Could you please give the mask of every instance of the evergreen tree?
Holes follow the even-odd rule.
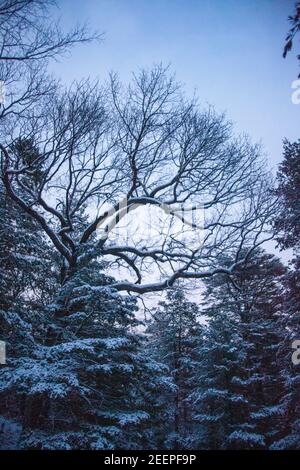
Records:
[[[286,276],[285,315],[285,324],[283,330],[285,334],[282,342],[280,355],[282,375],[285,385],[285,392],[281,402],[283,418],[279,439],[274,443],[273,448],[278,449],[300,449],[300,408],[299,404],[300,384],[300,366],[292,363],[292,343],[300,338],[300,232],[300,140],[291,144],[287,139],[284,143],[284,158],[279,168],[277,179],[278,181],[277,195],[279,199],[279,206],[274,225],[276,237],[282,249],[293,249],[293,258],[290,263],[291,267]]]
[[[222,449],[228,447],[228,437],[233,431],[237,431],[245,437],[247,432],[248,440],[252,438],[251,427],[247,424],[249,414],[244,379],[244,371],[243,367],[244,359],[243,341],[236,316],[227,305],[216,299],[221,293],[217,293],[214,286],[214,299],[205,298],[207,302],[211,302],[211,306],[204,311],[209,320],[204,342],[201,351],[202,360],[199,366],[198,386],[192,397],[196,411],[194,418],[202,432],[198,433],[199,439],[196,444],[197,449]]]
[[[281,378],[284,384],[284,392],[280,403],[282,418],[280,428],[278,432],[277,437],[271,448],[276,450],[295,449],[300,449],[300,407],[299,403],[300,385],[300,366],[292,362],[293,347],[293,342],[300,339],[300,330],[299,325],[300,317],[299,313],[300,303],[300,257],[298,256],[293,262],[293,268],[287,272],[285,283],[285,291],[284,314],[282,321],[282,332],[283,332],[278,359],[280,362]]]
[[[164,412],[158,425],[158,432],[160,436],[160,447],[175,449],[188,448],[193,448],[198,430],[193,427],[193,403],[191,398],[197,383],[198,364],[200,360],[199,350],[202,341],[203,329],[199,321],[199,309],[197,305],[187,300],[181,288],[167,291],[167,299],[161,302],[153,314],[153,318],[149,323],[147,332],[150,336],[150,346],[152,355],[155,359],[168,367],[173,386],[160,399],[163,404]]]
[[[0,392],[1,396],[0,413],[3,419],[20,416],[20,408],[25,405],[15,394],[3,392],[6,374],[9,369],[13,373],[13,361],[22,361],[24,357],[29,356],[35,347],[35,337],[43,322],[42,310],[52,298],[57,285],[55,265],[56,261],[40,226],[9,199],[1,182],[0,183],[0,319],[0,340],[6,343],[7,366],[2,366],[0,373]],[[19,141],[16,145],[19,151],[27,160],[37,158],[37,153],[30,141]],[[3,432],[0,436],[0,445],[5,436]]]
[[[276,192],[280,202],[274,225],[276,237],[283,249],[292,248],[296,250],[300,248],[300,200],[299,196],[300,192],[300,140],[293,143],[286,140],[284,142],[283,162],[279,165],[279,170],[277,175],[278,185]]]
[[[236,270],[233,277],[233,282],[221,274],[207,283],[206,299],[208,306],[205,312],[209,319],[209,325],[205,348],[206,356],[201,382],[205,386],[200,389],[197,399],[200,412],[197,419],[202,423],[207,425],[207,439],[205,446],[211,448],[266,448],[273,442],[280,426],[281,412],[279,405],[282,392],[282,386],[278,356],[282,338],[281,319],[283,294],[282,281],[285,269],[278,259],[257,249],[249,258],[246,266]],[[229,266],[232,260],[228,260]]]
[[[55,286],[55,258],[48,244],[40,225],[23,211],[8,197],[1,180],[0,185],[0,249],[0,267],[1,271],[0,292],[0,307],[6,309],[18,303],[35,302],[45,305],[51,298],[51,292]],[[30,178],[23,178],[23,184],[27,186],[38,185],[43,175],[41,169],[35,169],[35,161],[41,158],[32,141],[19,139],[14,145],[15,151],[21,155],[23,165],[30,165],[33,169]]]
[[[26,348],[26,354],[11,360],[2,374],[1,392],[6,396],[11,394],[17,397],[22,405],[19,413],[22,418],[23,431],[20,446],[27,449],[87,449],[142,448],[154,445],[150,430],[155,408],[151,406],[151,391],[164,385],[163,366],[146,356],[143,338],[137,331],[139,324],[135,317],[137,308],[135,298],[120,295],[110,287],[112,279],[102,273],[103,267],[97,260],[83,268],[61,287],[53,303],[43,311],[43,322],[39,330],[34,332],[34,342],[31,348]]]

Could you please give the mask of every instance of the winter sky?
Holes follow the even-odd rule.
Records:
[[[118,72],[121,78],[126,81],[130,78],[130,74],[142,67],[148,67],[156,63],[170,64],[179,81],[183,83],[188,94],[196,93],[203,104],[213,104],[218,111],[225,111],[229,119],[233,121],[238,132],[246,132],[256,141],[262,141],[271,166],[275,169],[282,156],[282,139],[286,137],[291,140],[299,138],[300,105],[293,104],[291,100],[292,91],[291,84],[297,78],[298,70],[295,51],[286,60],[282,58],[284,39],[289,26],[287,16],[293,12],[295,0],[85,0],[59,0],[60,14],[66,26],[87,20],[92,27],[104,33],[104,42],[77,47],[68,59],[55,66],[55,72],[67,82],[87,76],[98,77],[104,81],[111,70]]]

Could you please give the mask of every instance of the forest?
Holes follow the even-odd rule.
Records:
[[[149,449],[184,450],[254,449],[275,450],[300,449],[300,141],[283,140],[281,161],[274,177],[261,146],[237,131],[226,115],[188,94],[167,65],[157,64],[134,72],[128,84],[112,72],[104,81],[88,78],[65,85],[50,70],[50,65],[81,44],[87,49],[95,41],[105,48],[102,34],[80,25],[66,32],[52,20],[51,0],[1,0],[0,5],[0,74],[1,81],[0,134],[1,167],[0,202],[0,449],[77,450]],[[290,51],[295,34],[300,30],[299,15],[291,18],[292,28],[284,54]]]

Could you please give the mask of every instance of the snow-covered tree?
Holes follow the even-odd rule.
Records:
[[[51,17],[52,0],[4,0],[0,6],[0,78],[9,84],[7,98],[0,109],[1,186],[0,231],[0,317],[1,339],[7,342],[7,364],[0,369],[1,430],[17,420],[17,428],[22,430],[19,446],[28,449],[108,449],[222,447],[266,447],[273,439],[271,428],[277,416],[278,391],[273,389],[276,366],[272,360],[278,337],[275,318],[278,308],[265,296],[261,301],[261,291],[277,299],[277,290],[264,266],[256,263],[254,271],[263,269],[259,281],[252,272],[243,278],[242,269],[252,250],[268,235],[267,228],[274,209],[274,198],[269,189],[270,178],[261,158],[261,150],[246,137],[234,135],[230,123],[211,108],[203,109],[193,100],[188,100],[180,86],[161,64],[134,76],[129,86],[123,88],[114,74],[104,86],[84,80],[65,89],[47,74],[49,60],[68,50],[75,43],[96,38],[80,26],[65,34]],[[195,207],[206,211],[204,227],[200,226],[201,243],[193,247],[168,231],[158,240],[116,243],[112,240],[114,229],[147,205],[169,213],[168,228],[176,218],[186,223],[188,216],[182,217],[182,204],[186,214],[194,213]],[[181,279],[213,279],[214,295],[210,300],[208,329],[199,323],[199,308],[185,298],[180,289],[170,290]],[[169,298],[155,311],[146,333],[137,319],[137,303],[133,295],[166,290]],[[108,275],[110,265],[121,267],[121,280]],[[149,282],[149,270],[156,273],[155,282]]]
[[[228,309],[218,303],[215,298],[211,307],[204,312],[209,319],[209,325],[206,332],[205,340],[201,349],[201,364],[199,364],[198,386],[192,397],[195,409],[194,421],[202,432],[199,432],[196,447],[202,449],[221,449],[227,447],[228,436],[235,430],[239,429],[239,432],[247,432],[248,405],[242,380],[243,375],[243,341],[238,327],[236,315]]]
[[[278,184],[276,191],[280,203],[278,209],[274,222],[275,234],[282,248],[286,249],[291,248],[295,249],[300,248],[300,201],[299,197],[300,189],[300,140],[292,143],[285,139],[283,151],[283,160],[279,167],[277,178]]]
[[[285,289],[284,315],[282,323],[282,332],[283,332],[278,360],[280,361],[281,377],[284,384],[284,392],[280,404],[280,411],[282,417],[276,440],[272,445],[272,449],[278,450],[293,449],[300,449],[300,408],[299,404],[300,384],[300,366],[292,361],[292,357],[294,352],[293,345],[294,341],[300,340],[300,330],[299,326],[300,322],[300,298],[299,294],[300,290],[300,256],[293,260],[293,268],[289,270],[286,276]]]
[[[40,333],[39,342],[28,356],[15,360],[11,359],[7,367],[2,374],[2,393],[13,393],[21,397],[24,407],[22,411],[23,436],[21,443],[23,448],[62,449],[86,449],[137,448],[147,446],[147,429],[150,425],[152,411],[149,407],[149,395],[151,388],[158,386],[163,373],[163,367],[147,357],[144,351],[143,340],[136,330],[139,322],[135,319],[136,305],[135,299],[127,296],[123,297],[110,287],[111,279],[98,273],[102,265],[93,266],[94,270],[84,270],[64,285],[56,299],[45,312],[46,320],[43,329]]]
[[[282,342],[280,355],[282,374],[285,386],[285,392],[281,402],[283,419],[279,439],[274,443],[273,448],[278,449],[300,449],[300,409],[299,405],[300,383],[300,366],[292,362],[292,355],[294,351],[292,347],[294,341],[300,339],[300,246],[300,171],[300,140],[293,143],[284,141],[284,158],[279,167],[277,194],[280,203],[275,221],[275,234],[282,249],[290,249],[294,252],[286,278],[284,338]]]
[[[168,367],[173,386],[162,396],[157,395],[157,400],[164,405],[157,431],[161,440],[160,445],[169,449],[194,448],[195,440],[195,435],[199,430],[194,428],[193,415],[194,411],[191,397],[198,381],[197,377],[200,358],[199,352],[203,334],[203,327],[199,321],[199,308],[196,304],[187,300],[184,293],[179,287],[167,291],[167,299],[161,302],[158,308],[154,310],[152,317],[148,325],[147,332],[150,336],[150,352],[155,359]]]
[[[240,245],[254,246],[266,237],[267,222],[272,214],[274,201],[269,189],[270,177],[262,161],[260,148],[245,137],[235,137],[229,122],[211,109],[202,109],[196,102],[187,100],[181,87],[163,66],[159,65],[133,76],[132,83],[127,87],[122,87],[115,75],[105,86],[95,85],[88,80],[74,85],[69,89],[56,89],[32,110],[32,119],[24,122],[22,118],[6,127],[0,147],[3,161],[2,176],[8,196],[40,225],[64,263],[63,282],[81,268],[84,258],[86,264],[92,260],[91,243],[96,254],[123,265],[124,277],[113,285],[119,291],[142,293],[164,290],[180,279],[203,279],[220,272],[230,273],[242,260],[237,256],[233,261],[233,266],[225,267],[217,263],[221,252],[234,250],[240,254]],[[175,221],[182,220],[182,204],[186,214],[184,219],[187,223],[195,207],[206,211],[205,226],[198,224],[196,238],[205,232],[205,243],[199,242],[196,247],[182,241],[178,230],[173,237],[167,232],[157,239],[145,240],[141,237],[136,241],[129,237],[126,243],[113,243],[114,230],[147,206],[169,212],[168,224],[174,229]],[[16,138],[26,139],[30,136],[40,151],[41,158],[25,165],[13,144]],[[76,235],[75,220],[84,208],[90,223]],[[41,169],[44,175],[35,186],[23,184],[24,180]],[[149,263],[156,274],[154,282],[148,282]],[[97,230],[102,234],[92,242]],[[83,251],[89,247],[88,257]],[[186,223],[184,229],[193,225]]]
[[[44,320],[42,310],[52,298],[58,285],[55,271],[56,258],[38,223],[19,209],[7,195],[1,181],[0,186],[0,245],[1,249],[0,256],[0,339],[6,343],[7,363],[8,368],[12,361],[17,361],[31,354],[35,347],[36,336]],[[0,414],[9,417],[19,418],[21,409],[24,405],[23,401],[16,394],[2,392],[0,403]],[[37,158],[37,152],[30,141],[18,142],[18,152],[23,155],[23,159]],[[6,370],[3,365],[0,375],[1,388],[6,382],[3,374]],[[0,436],[0,442],[4,437],[3,432]]]
[[[257,249],[249,257],[245,266],[237,270],[232,280],[220,275],[207,284],[207,298],[208,306],[205,312],[209,319],[209,325],[205,347],[205,366],[202,373],[201,382],[203,386],[198,394],[199,410],[198,420],[207,427],[207,440],[203,447],[216,448],[266,448],[274,441],[281,419],[280,401],[282,394],[282,385],[278,356],[282,339],[282,324],[281,320],[283,297],[282,281],[285,269],[278,259]],[[223,261],[230,264],[231,260]]]

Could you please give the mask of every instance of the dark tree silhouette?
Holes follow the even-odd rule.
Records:
[[[284,59],[286,57],[288,52],[292,49],[294,42],[295,37],[300,31],[300,3],[298,0],[295,6],[295,12],[294,14],[289,16],[288,18],[290,23],[291,23],[291,27],[286,37],[286,40],[284,48],[283,55]],[[300,61],[300,53],[297,57],[298,61]],[[298,76],[300,79],[300,74]]]

